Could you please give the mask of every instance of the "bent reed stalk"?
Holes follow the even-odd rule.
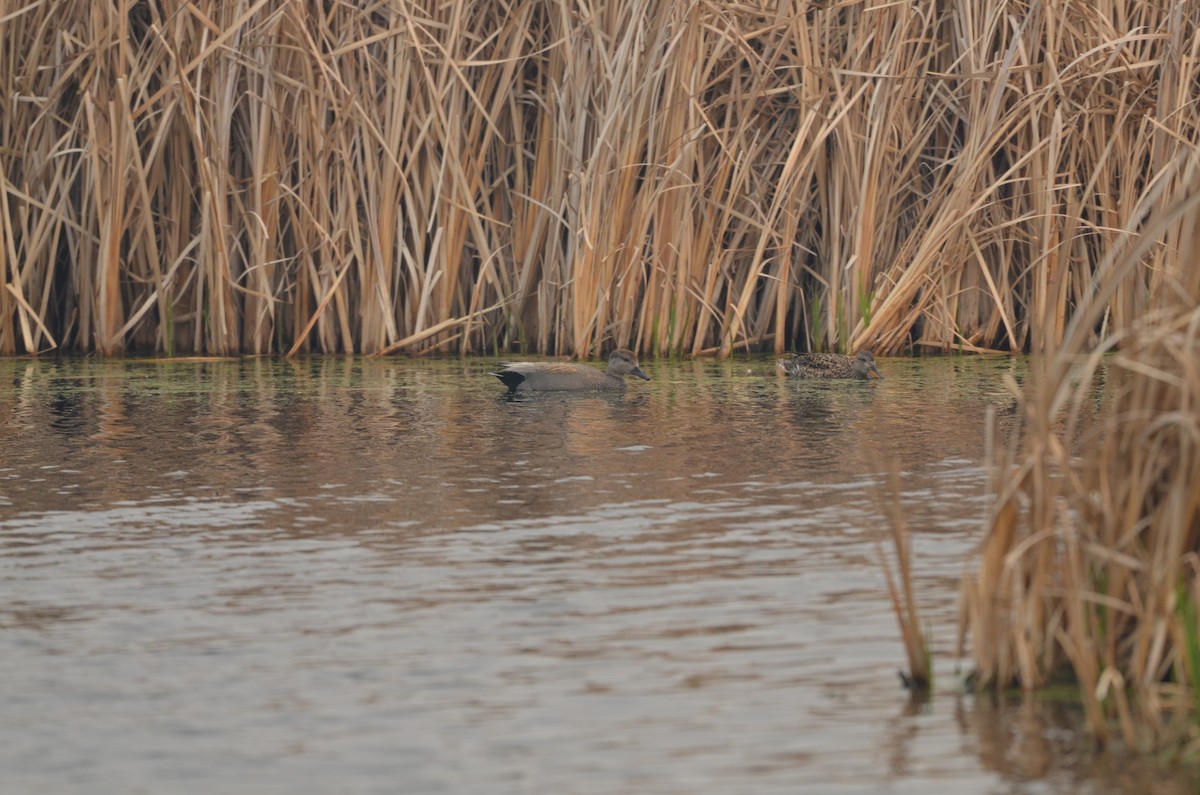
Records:
[[[1168,164],[1197,141],[1200,4],[1107,0],[798,3],[620,0],[589,8],[545,0],[371,4],[171,2],[25,2],[0,13],[0,355],[61,349],[99,352],[228,353],[530,350],[587,355],[618,346],[646,353],[730,353],[734,348],[1054,351],[1096,276],[1096,268]],[[1100,331],[1129,329],[1143,313],[1156,272],[1176,254],[1168,247],[1108,297]]]
[[[1137,226],[1131,225],[1099,267],[1093,293],[1067,327],[1063,349],[1041,360],[1030,385],[1009,384],[1023,407],[1022,437],[1016,450],[1000,450],[992,479],[995,496],[978,567],[965,578],[960,643],[969,639],[980,684],[1031,689],[1056,680],[1076,682],[1092,730],[1105,743],[1115,728],[1129,747],[1144,748],[1184,740],[1197,749],[1200,714],[1200,267],[1200,148],[1163,170],[1161,194],[1177,197],[1165,203],[1148,194]],[[1089,340],[1109,309],[1109,299],[1139,279],[1139,263],[1148,259],[1156,264],[1140,320],[1094,347]],[[1098,397],[1096,377],[1103,374],[1103,397]]]

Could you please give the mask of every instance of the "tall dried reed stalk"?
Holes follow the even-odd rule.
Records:
[[[896,560],[895,574],[885,554],[882,539],[876,538],[876,549],[884,572],[887,589],[905,648],[908,670],[900,674],[905,686],[916,693],[929,693],[933,683],[932,659],[929,641],[922,628],[919,609],[914,590],[911,545],[907,523],[900,507],[900,476],[898,466],[893,465],[890,483],[890,494],[886,502]]]
[[[618,0],[590,7],[553,0],[411,0],[372,4],[196,0],[192,2],[15,0],[0,11],[0,354],[63,348],[102,352],[488,351],[512,347],[585,355],[616,344],[652,352],[730,352],[734,347],[1054,350],[1094,280],[1100,256],[1132,222],[1139,197],[1199,134],[1200,2],[965,0],[914,3]],[[1156,270],[1147,266],[1108,297],[1102,329],[1128,329],[1142,313]]]
[[[964,580],[963,618],[982,683],[1030,688],[1061,678],[1077,681],[1092,728],[1102,742],[1116,725],[1127,744],[1142,745],[1174,736],[1167,713],[1200,721],[1200,266],[1200,147],[1162,168],[1132,203],[1134,218],[1098,265],[1092,291],[1066,327],[1064,345],[1055,355],[1042,359],[1037,379],[1023,390],[1011,385],[1024,407],[1023,434],[1017,449],[1001,452],[994,476],[995,499],[978,569]],[[1094,346],[1090,339],[1115,309],[1112,298],[1129,292],[1131,282],[1142,288],[1138,321]],[[1153,262],[1152,279],[1142,285],[1139,262]],[[1105,387],[1099,399],[1095,377],[1103,368]],[[1087,420],[1102,397],[1098,418]]]

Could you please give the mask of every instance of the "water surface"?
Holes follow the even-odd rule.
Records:
[[[0,635],[0,791],[12,792],[328,793],[1143,792],[1146,771],[1091,756],[1075,710],[1037,702],[1006,704],[953,692],[957,584],[978,538],[985,504],[985,409],[995,406],[1003,436],[1015,413],[1001,376],[1024,377],[1020,360],[951,358],[882,360],[884,382],[809,383],[782,379],[767,360],[644,362],[654,380],[615,396],[557,394],[507,400],[488,360],[325,359],[194,362],[0,361]],[[900,470],[900,499],[915,535],[919,597],[932,630],[943,688],[929,703],[914,702],[898,685],[902,651],[873,542],[886,533],[887,472]],[[1159,792],[1195,791],[1188,774],[1153,770]]]

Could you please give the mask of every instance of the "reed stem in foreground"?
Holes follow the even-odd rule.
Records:
[[[891,499],[886,501],[897,564],[895,574],[888,562],[881,542],[876,538],[876,547],[884,573],[889,596],[903,639],[908,667],[908,672],[901,672],[901,678],[907,688],[915,692],[929,692],[933,684],[931,648],[922,630],[918,605],[914,593],[910,534],[899,503],[898,471],[893,469],[891,480]]]
[[[1036,381],[1023,388],[1012,385],[1025,415],[1018,447],[997,457],[994,473],[994,500],[978,567],[964,582],[963,642],[969,641],[981,685],[1035,687],[1064,678],[1075,682],[1097,740],[1107,742],[1114,727],[1128,746],[1147,747],[1178,737],[1171,714],[1200,722],[1196,609],[1200,552],[1200,271],[1193,266],[1200,249],[1200,156],[1193,154],[1170,170],[1179,188],[1148,194],[1144,221],[1121,237],[1124,245],[1102,260],[1092,302],[1081,307],[1066,330],[1064,349],[1043,361]],[[1149,254],[1168,264],[1155,274],[1142,320],[1094,348],[1084,324],[1099,324],[1107,311],[1103,303],[1136,273],[1138,261]],[[1088,419],[1097,401],[1096,375],[1103,372],[1105,384],[1098,418]],[[1168,257],[1164,240],[1177,249]]]

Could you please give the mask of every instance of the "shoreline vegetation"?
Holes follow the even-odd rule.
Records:
[[[528,352],[596,358],[618,346],[646,355],[727,355],[735,350],[1010,351],[1052,353],[1095,284],[1102,257],[1128,233],[1142,235],[1149,212],[1182,196],[1200,125],[1198,5],[1133,0],[1022,2],[739,4],[618,0],[593,9],[546,2],[400,3],[361,10],[348,5],[195,2],[182,6],[126,0],[108,5],[26,3],[0,18],[1,271],[0,356],[60,350],[113,354]],[[1156,276],[1179,258],[1181,227],[1164,227],[1131,276],[1106,298],[1090,342],[1131,329],[1145,313]]]
[[[1064,680],[1075,683],[1091,730],[1102,745],[1116,734],[1128,749],[1182,747],[1192,758],[1200,754],[1200,266],[1200,189],[1152,213],[1146,228],[1183,227],[1178,264],[1156,273],[1147,311],[1135,326],[1092,346],[1086,329],[1103,311],[1103,297],[1134,273],[1149,242],[1129,237],[1129,248],[1105,258],[1092,302],[1085,302],[1069,326],[1062,350],[1039,361],[1041,372],[1024,388],[1008,383],[1023,408],[1022,434],[1012,448],[995,450],[991,504],[978,567],[964,578],[959,633],[960,652],[969,643],[977,685],[1031,690]],[[1105,370],[1099,418],[1088,420],[1088,404],[1095,404],[1097,375],[1103,361]],[[1194,180],[1200,164],[1192,163],[1188,181]]]
[[[0,356],[62,351],[173,356],[321,353],[534,353],[596,357],[618,346],[643,355],[728,355],[735,351],[1016,352],[1040,354],[1041,370],[1024,386],[1009,384],[1024,410],[1020,440],[994,452],[994,498],[978,563],[964,580],[962,644],[970,647],[981,686],[1035,688],[1065,677],[1077,683],[1095,735],[1147,748],[1169,737],[1200,743],[1200,173],[1200,3],[1095,2],[731,3],[620,0],[594,7],[542,2],[400,3],[357,9],[345,4],[198,1],[175,8],[128,0],[107,4],[23,3],[0,16]],[[1101,360],[1107,362],[1101,420],[1082,422]],[[897,613],[919,621],[911,591],[892,586]],[[905,581],[911,576],[902,528],[895,535]],[[905,638],[911,658],[928,658],[918,633]]]

